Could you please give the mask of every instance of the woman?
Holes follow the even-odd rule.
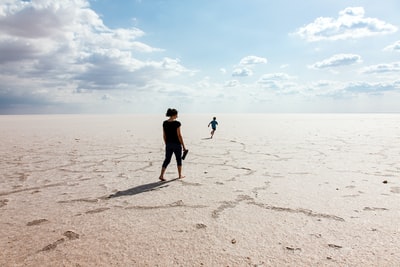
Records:
[[[166,115],[169,119],[163,122],[163,136],[164,142],[166,146],[165,155],[165,159],[162,165],[161,173],[159,179],[162,181],[167,181],[164,177],[165,172],[167,167],[171,160],[173,154],[175,154],[175,158],[176,158],[179,177],[180,179],[185,177],[181,174],[182,168],[182,149],[186,150],[181,133],[180,127],[181,123],[176,120],[178,116],[178,111],[175,109],[168,109]]]

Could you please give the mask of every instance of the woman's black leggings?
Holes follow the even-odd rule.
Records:
[[[167,143],[166,146],[165,155],[165,159],[162,165],[162,167],[166,168],[170,162],[172,157],[172,154],[175,154],[176,159],[177,163],[177,166],[182,166],[182,148],[181,144],[171,143]]]

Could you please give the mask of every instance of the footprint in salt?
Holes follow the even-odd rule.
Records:
[[[362,210],[367,211],[388,211],[388,210],[387,208],[373,207],[364,207],[364,209]]]
[[[59,245],[65,242],[66,240],[65,238],[61,238],[56,241],[46,246],[37,252],[47,252],[53,250]],[[79,234],[76,233],[72,231],[67,231],[62,235],[64,236],[69,240],[74,240],[79,239]]]
[[[72,231],[67,231],[62,235],[66,236],[69,240],[72,240],[79,239],[79,234],[76,233]]]
[[[0,208],[6,206],[9,201],[8,199],[2,199],[4,200],[0,200]]]
[[[60,244],[66,241],[64,240],[66,239],[62,238],[46,246],[37,252],[45,252],[53,250]]]
[[[47,219],[37,219],[39,220],[35,220],[27,223],[27,226],[33,226],[45,223],[45,222],[49,222],[48,221]]]
[[[27,180],[29,176],[29,174],[23,173],[17,173],[17,174],[19,177],[19,181],[21,181],[22,182]]]
[[[111,208],[100,208],[92,210],[91,210],[84,212],[87,214],[89,214],[100,213],[110,209]]]
[[[184,186],[201,186],[203,185],[199,183],[195,183],[184,181],[185,180],[180,180],[180,181],[183,185]]]
[[[207,228],[207,225],[206,225],[202,223],[198,223],[197,225],[196,223],[196,229],[203,229]]]

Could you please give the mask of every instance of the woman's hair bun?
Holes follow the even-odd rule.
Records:
[[[178,114],[178,111],[176,109],[170,108],[169,108],[166,113],[166,116],[169,117],[173,116]]]

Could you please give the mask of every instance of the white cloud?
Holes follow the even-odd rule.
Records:
[[[261,78],[261,80],[266,80],[283,81],[287,81],[295,78],[293,77],[292,77],[285,73],[273,73],[269,74],[264,74]]]
[[[309,68],[318,69],[328,68],[337,67],[354,64],[362,62],[361,57],[361,56],[354,54],[338,54],[319,62],[317,62],[309,66]]]
[[[280,90],[280,92],[287,93],[292,93],[296,91],[299,91],[300,87],[299,85],[292,81],[296,79],[297,78],[287,75],[289,74],[283,73],[273,73],[269,74],[263,74],[257,82],[257,84],[263,88],[275,90]]]
[[[397,92],[400,88],[400,81],[393,80],[395,81],[379,82],[351,81],[347,82],[329,81],[321,81],[312,83],[309,89],[313,91],[312,95],[331,97],[335,98],[340,97],[340,98],[363,94],[378,94],[388,92]]]
[[[312,95],[327,96],[332,96],[336,94],[341,91],[342,91],[343,85],[342,83],[336,81],[326,80],[318,80],[320,81],[312,82],[309,88],[308,89],[311,93]]]
[[[260,64],[266,64],[268,59],[256,56],[247,56],[243,58],[242,58],[239,64],[242,66],[252,66]]]
[[[253,71],[251,69],[247,68],[238,68],[234,69],[234,70],[232,74],[233,77],[244,77],[251,76],[253,75]]]
[[[349,7],[339,12],[338,18],[322,17],[317,18],[314,22],[307,25],[297,30],[296,34],[310,42],[325,40],[337,40],[352,39],[378,35],[395,33],[398,29],[396,26],[376,18],[365,17],[365,12],[363,7]]]
[[[394,81],[392,82],[373,83],[363,82],[354,82],[348,83],[344,89],[344,91],[352,93],[381,93],[385,92],[396,91],[400,89],[400,81]]]
[[[160,60],[152,60],[144,61],[137,58],[140,53],[151,53],[164,51],[138,40],[146,34],[138,28],[114,29],[105,26],[101,18],[91,9],[88,0],[50,0],[20,1],[2,0],[0,7],[0,102],[6,102],[10,105],[22,103],[40,104],[44,102],[53,103],[80,101],[84,98],[81,93],[93,93],[97,90],[145,90],[151,84],[160,84],[183,73],[190,73],[178,60],[166,57]],[[39,93],[44,87],[47,91],[46,95]],[[105,98],[101,96],[108,95],[103,92],[98,99]],[[40,95],[42,101],[37,101]]]
[[[396,92],[400,90],[400,80],[387,81],[383,82],[376,82],[354,81],[343,82],[330,80],[322,80],[313,82],[305,86],[304,87],[302,92],[306,95],[312,97],[318,96],[319,97],[324,97],[336,99],[348,99],[355,96],[362,95],[377,95],[386,93],[391,92]]]
[[[227,81],[224,85],[224,87],[236,87],[240,85],[240,82],[237,80],[229,80],[231,81]]]
[[[234,77],[243,77],[252,76],[253,74],[253,69],[258,65],[267,63],[267,59],[265,58],[260,57],[256,56],[247,56],[243,58],[242,58],[239,63],[234,69],[232,75]]]
[[[393,51],[400,52],[400,40],[396,42],[395,43],[388,46],[384,48],[384,51]]]
[[[104,101],[108,101],[113,99],[113,97],[108,94],[105,94],[100,98]]]
[[[400,62],[395,62],[391,63],[374,65],[373,65],[366,67],[361,70],[361,73],[366,74],[370,74],[389,73],[400,72]]]

